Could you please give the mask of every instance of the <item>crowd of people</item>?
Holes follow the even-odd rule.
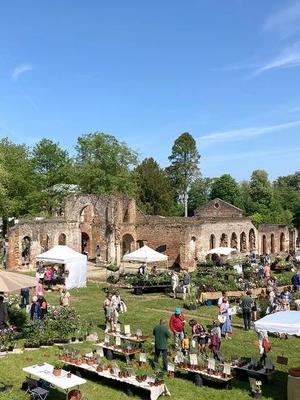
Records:
[[[38,281],[41,285],[45,286],[48,291],[50,291],[52,286],[54,286],[58,284],[64,284],[65,282],[65,274],[64,267],[63,265],[53,266],[54,265],[45,266],[43,262],[38,260],[36,268],[36,277]]]

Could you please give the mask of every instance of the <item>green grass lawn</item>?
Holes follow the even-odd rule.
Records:
[[[128,312],[120,317],[120,322],[130,324],[133,332],[140,327],[146,335],[151,335],[153,328],[162,317],[168,319],[176,306],[182,306],[184,301],[171,299],[166,294],[151,294],[140,296],[134,296],[127,290],[121,290],[121,294],[128,306]],[[291,336],[288,340],[270,337],[272,347],[270,356],[276,367],[276,371],[271,382],[263,386],[263,399],[282,400],[286,398],[287,375],[287,368],[300,366],[300,339]],[[51,363],[57,358],[58,350],[54,347],[24,353],[19,355],[10,355],[0,360],[0,381],[13,384],[14,388],[9,392],[0,394],[0,400],[20,400],[29,398],[20,388],[25,375],[22,371],[23,366],[45,361]],[[249,383],[234,379],[231,391],[208,387],[197,387],[185,375],[179,378],[164,378],[174,400],[179,399],[193,400],[197,397],[203,400],[212,400],[221,398],[225,400],[238,400],[249,399]],[[71,291],[72,305],[78,312],[82,318],[93,324],[92,331],[96,331],[103,337],[103,331],[104,319],[102,305],[105,295],[101,285],[89,284],[86,289],[76,290]],[[246,332],[239,328],[233,328],[233,337],[231,341],[222,341],[222,355],[228,358],[232,355],[247,356],[258,355],[258,350],[254,344],[257,337],[254,331]],[[82,374],[89,382],[80,388],[88,400],[104,399],[111,400],[129,398],[124,391],[105,380],[100,380],[95,376]],[[196,318],[205,325],[210,323],[217,314],[217,309],[214,305],[209,307],[201,307],[194,311],[185,312],[186,319]],[[58,293],[46,293],[46,298],[51,305],[58,305]],[[53,390],[48,398],[50,400],[63,400],[66,396],[61,392]],[[277,355],[286,355],[289,360],[288,366],[284,366],[276,364]],[[238,317],[234,317],[233,323],[243,323]],[[32,357],[34,361],[29,361],[27,357]],[[151,350],[150,340],[147,349]],[[86,344],[81,347],[92,347]],[[137,396],[133,399],[142,398]]]

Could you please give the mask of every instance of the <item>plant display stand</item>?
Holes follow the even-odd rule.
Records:
[[[122,356],[125,356],[127,360],[130,360],[130,358],[133,358],[135,354],[141,353],[141,349],[139,348],[127,349],[113,345],[108,344],[104,342],[103,342],[95,344],[97,347],[101,347],[102,349],[106,351],[106,355],[109,360],[113,360],[113,355],[114,353]]]
[[[138,381],[137,378],[132,376],[128,377],[121,377],[113,373],[109,369],[105,369],[102,371],[97,371],[97,365],[88,365],[84,363],[78,366],[78,365],[65,361],[65,364],[74,366],[74,367],[94,373],[103,378],[119,382],[124,385],[126,390],[129,395],[133,394],[133,388],[140,389],[148,393],[150,400],[156,400],[162,395],[166,395],[171,396],[169,391],[163,382],[157,384],[151,381],[149,377],[143,381]]]
[[[231,389],[231,383],[234,377],[232,375],[228,376],[225,376],[221,373],[219,373],[212,371],[207,370],[209,369],[192,366],[187,366],[177,365],[177,370],[182,371],[189,372],[191,376],[193,376],[194,381],[195,385],[200,386],[201,386],[206,382],[204,381],[209,381],[219,385],[227,389]]]

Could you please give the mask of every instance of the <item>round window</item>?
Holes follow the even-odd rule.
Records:
[[[216,202],[214,205],[215,208],[219,208],[220,207],[219,203]]]

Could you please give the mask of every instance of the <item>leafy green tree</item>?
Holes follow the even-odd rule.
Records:
[[[215,179],[212,185],[211,192],[211,199],[219,198],[225,201],[238,207],[242,206],[241,205],[241,195],[240,188],[237,182],[229,174],[225,174]]]
[[[86,193],[91,193],[100,194],[104,193],[115,194],[124,194],[134,196],[136,192],[135,180],[131,170],[131,168],[137,164],[137,153],[126,144],[117,140],[114,136],[98,132],[84,135],[78,138],[76,148],[77,154],[76,163],[78,181],[82,191]]]
[[[33,204],[39,204],[40,209],[49,215],[60,212],[62,205],[62,200],[68,192],[67,188],[68,184],[72,182],[73,165],[67,151],[60,148],[59,144],[44,138],[39,141],[34,147],[32,151],[32,161],[35,175],[36,185],[38,190],[31,194],[31,199]]]
[[[138,202],[143,211],[149,214],[168,215],[174,204],[173,190],[168,177],[166,173],[153,158],[145,158],[135,169],[136,184],[138,189]]]
[[[35,187],[33,168],[32,161],[31,163],[29,148],[23,144],[15,144],[7,138],[0,139],[0,196],[1,200],[0,205],[1,209],[0,211],[4,220],[7,220],[8,217],[18,217],[29,213],[28,197]]]
[[[188,192],[193,181],[200,176],[199,165],[200,155],[197,149],[196,142],[192,136],[189,133],[185,132],[176,139],[172,148],[172,152],[168,160],[172,163],[167,169],[171,179],[172,184],[178,196],[178,198],[183,197],[184,209],[186,218],[188,214]]]
[[[249,192],[251,199],[254,204],[254,207],[258,207],[259,205],[270,206],[272,198],[272,186],[268,178],[267,172],[263,170],[254,170],[251,176],[249,188]]]
[[[253,211],[253,202],[250,195],[250,185],[248,181],[243,181],[240,183],[241,203],[241,207],[244,211],[246,215],[251,215]]]
[[[189,201],[188,208],[189,215],[194,215],[194,211],[209,201],[211,197],[211,191],[214,180],[213,178],[205,178],[199,177],[193,182],[192,183],[189,191],[188,196]]]

